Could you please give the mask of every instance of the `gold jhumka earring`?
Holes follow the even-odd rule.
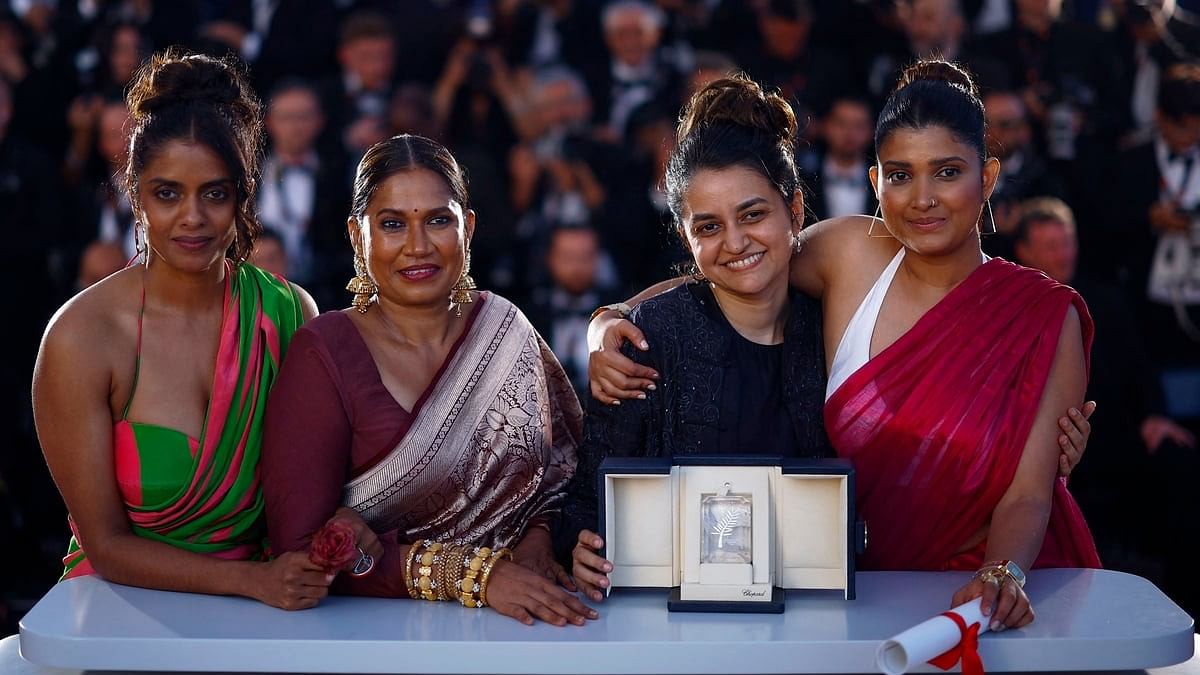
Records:
[[[450,301],[456,305],[455,310],[456,316],[462,316],[462,305],[469,304],[473,302],[470,291],[477,289],[476,283],[470,275],[471,259],[471,253],[469,247],[465,247],[465,259],[463,271],[459,279],[452,288]]]
[[[346,286],[346,290],[354,294],[352,304],[360,314],[366,314],[379,287],[367,276],[365,260],[361,254],[355,253],[354,264],[356,274]]]

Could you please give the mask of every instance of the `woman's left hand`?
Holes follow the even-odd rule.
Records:
[[[981,611],[985,617],[990,617],[989,630],[1001,631],[1007,628],[1020,628],[1032,622],[1035,616],[1030,600],[1021,587],[1009,576],[982,576],[977,574],[953,595],[951,607],[955,607],[982,595]]]
[[[551,538],[548,530],[539,526],[531,526],[518,544],[513,548],[513,561],[558,584],[570,592],[576,592],[577,589],[573,581],[562,566],[555,560]]]
[[[356,511],[344,506],[340,506],[326,524],[338,521],[349,525],[355,532],[356,544],[361,551],[369,555],[378,563],[384,555],[384,549],[375,532],[370,528]]]
[[[1061,433],[1059,437],[1059,444],[1061,452],[1059,458],[1059,476],[1068,477],[1081,460],[1086,449],[1091,430],[1089,419],[1096,408],[1096,402],[1088,401],[1080,409],[1072,408],[1059,421]]]

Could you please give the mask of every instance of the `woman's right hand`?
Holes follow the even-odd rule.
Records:
[[[573,564],[572,573],[578,588],[594,601],[599,602],[603,600],[604,596],[601,589],[607,589],[610,584],[607,574],[613,570],[612,564],[597,553],[604,544],[603,540],[595,533],[585,529],[579,533],[577,543],[572,552]]]
[[[268,605],[287,610],[295,610],[311,608],[327,595],[329,586],[336,575],[326,573],[323,569],[309,560],[308,553],[303,551],[292,551],[281,555],[268,562],[255,564],[258,574],[255,580],[252,596]]]
[[[502,614],[514,618],[527,625],[534,625],[534,617],[557,626],[565,626],[568,621],[575,625],[583,625],[587,618],[596,619],[599,613],[585,605],[577,598],[553,582],[521,565],[505,560],[499,560],[491,571],[486,591],[487,604]]]
[[[621,399],[645,398],[644,390],[654,390],[658,374],[651,368],[639,365],[622,354],[620,349],[626,339],[644,352],[650,348],[643,334],[632,322],[622,318],[615,312],[608,311],[601,314],[589,324],[588,333],[589,357],[588,372],[592,396],[604,404],[617,405]]]

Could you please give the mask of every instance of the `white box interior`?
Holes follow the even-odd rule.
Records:
[[[848,578],[848,555],[847,532],[849,515],[847,511],[849,479],[842,475],[781,474],[776,480],[775,493],[778,583],[785,588],[846,589]]]
[[[783,474],[779,467],[770,467],[770,546],[774,567],[770,583],[788,589],[844,589],[848,586],[849,555],[847,536],[848,520],[849,478],[843,475]],[[613,564],[610,587],[675,587],[684,581],[681,553],[684,524],[679,510],[684,493],[681,467],[673,467],[670,474],[608,474],[605,478],[605,530],[606,556]],[[721,470],[750,468],[721,466]],[[754,581],[761,584],[757,568]]]
[[[675,542],[677,503],[673,478],[674,468],[671,475],[611,474],[606,476],[605,552],[614,569],[610,574],[611,586],[644,587],[673,587],[679,584],[677,554]]]
[[[772,554],[770,480],[777,467],[763,466],[739,466],[731,467],[687,466],[681,468],[682,500],[686,507],[681,504],[681,542],[685,543],[681,554],[683,565],[682,583],[700,583],[700,561],[703,532],[700,515],[700,503],[704,495],[720,493],[723,483],[730,483],[733,494],[747,495],[752,501],[752,584],[772,584],[770,572]],[[732,578],[722,583],[740,583]]]

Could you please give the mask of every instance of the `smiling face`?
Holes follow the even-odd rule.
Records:
[[[684,195],[680,224],[684,237],[700,271],[714,285],[715,290],[747,298],[762,297],[786,286],[794,232],[798,232],[801,219],[792,215],[803,211],[802,199],[798,193],[792,204],[787,204],[772,183],[759,172],[739,166],[720,169],[702,169],[694,174]]]
[[[981,163],[974,148],[958,139],[947,129],[935,126],[918,129],[898,128],[886,138],[879,149],[878,164],[870,168],[871,178],[876,187],[886,227],[905,247],[921,255],[944,256],[979,248],[978,225],[985,200],[994,188],[1000,165],[994,158]]]
[[[171,140],[149,157],[138,178],[139,220],[146,224],[152,263],[162,262],[171,267],[188,272],[201,272],[223,263],[226,251],[235,241],[236,184],[231,171],[215,152],[205,145],[184,140]]]
[[[408,307],[448,306],[451,289],[463,271],[465,250],[474,231],[475,215],[472,210],[464,210],[440,175],[428,169],[416,168],[397,173],[385,179],[374,192],[362,217],[348,223],[355,249],[364,256],[370,276],[379,287],[380,301]]]

